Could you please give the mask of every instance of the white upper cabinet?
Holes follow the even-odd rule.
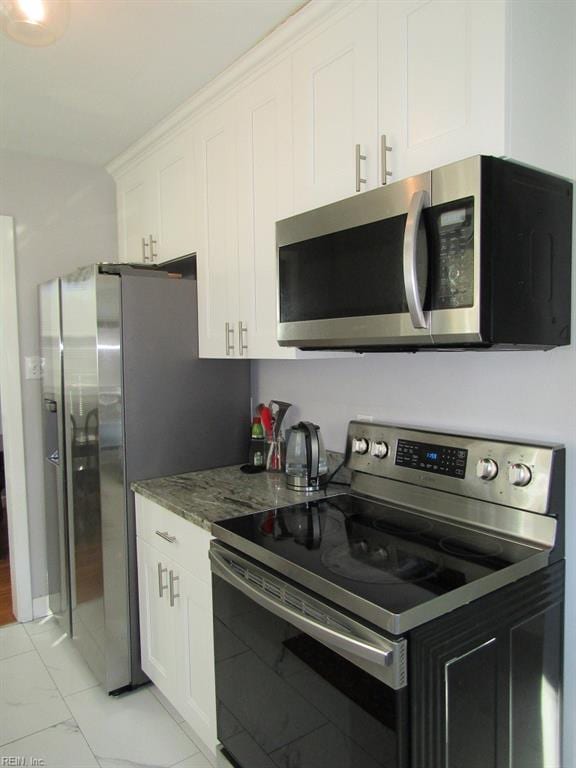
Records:
[[[417,0],[391,0],[379,3],[379,130],[392,150],[386,153],[387,169],[393,173],[387,180],[393,181],[477,154],[503,156],[552,172],[565,174],[570,165],[571,147],[569,107],[571,95],[570,29],[574,22],[574,5],[560,0]]]
[[[156,228],[156,221],[154,201],[153,175],[147,163],[142,161],[118,179],[117,186],[119,257],[119,262],[151,262],[149,237],[150,230]]]
[[[276,341],[277,302],[276,297],[276,247],[275,222],[293,213],[291,91],[290,61],[287,59],[265,73],[239,93],[237,113],[238,181],[239,313],[238,353],[252,358],[267,357],[294,357],[294,350],[280,347]]]
[[[570,133],[573,67],[570,37],[575,15],[574,3],[556,0],[355,0],[348,2],[313,0],[271,35],[151,133],[147,144],[140,142],[110,167],[117,181],[120,261],[162,261],[197,252],[200,356],[205,357],[268,358],[301,356],[298,351],[279,347],[276,341],[276,220],[477,154],[501,156],[565,175],[571,163],[573,137]]]
[[[374,2],[357,3],[343,15],[338,16],[320,32],[310,37],[293,54],[294,193],[296,210],[301,211],[316,207],[373,187],[377,184],[378,141],[378,119],[377,98],[378,4]],[[357,152],[366,159],[357,158]]]
[[[502,155],[505,151],[505,2],[497,0],[488,3],[471,0],[432,0],[428,2],[404,2],[400,1],[380,3],[379,10],[380,47],[379,52],[379,131],[392,151],[386,152],[385,165],[392,175],[386,180],[393,181],[479,153]],[[381,167],[383,158],[383,141],[380,141]],[[384,180],[380,167],[380,184]]]
[[[194,174],[194,159],[193,132],[189,129],[162,147],[154,153],[152,160],[154,166],[157,219],[156,238],[157,236],[156,262],[162,262],[188,255],[195,250],[195,206],[193,182]]]
[[[235,116],[235,104],[230,100],[205,116],[196,126],[195,136],[196,174],[198,213],[198,241],[197,260],[199,328],[199,348],[201,357],[213,357],[236,356],[238,352],[238,246],[236,145]]]
[[[117,189],[119,239],[119,261],[124,262],[160,263],[190,254],[195,248],[195,211],[193,187],[193,143],[191,131],[187,130],[160,147],[135,166],[118,178]]]

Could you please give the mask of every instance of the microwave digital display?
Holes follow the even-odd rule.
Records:
[[[466,213],[467,213],[465,208],[461,208],[445,212],[440,215],[440,227],[451,227],[455,225],[462,224],[466,221]]]
[[[434,262],[433,266],[432,309],[451,309],[474,306],[474,198],[467,199],[431,208],[429,214],[430,233],[433,243]]]

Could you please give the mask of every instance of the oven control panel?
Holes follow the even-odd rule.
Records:
[[[396,465],[457,478],[464,479],[465,475],[468,451],[462,448],[398,439],[395,460]]]
[[[498,504],[523,509],[541,514],[546,514],[554,456],[563,447],[549,444],[532,444],[419,430],[370,422],[353,421],[349,424],[346,458],[348,468],[363,475],[365,484],[369,475],[452,493]]]

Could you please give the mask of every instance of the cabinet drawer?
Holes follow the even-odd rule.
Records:
[[[199,580],[209,584],[211,580],[208,554],[210,541],[213,537],[206,531],[193,523],[187,521],[156,503],[136,493],[136,521],[137,535],[154,547],[160,552],[177,563]],[[158,534],[165,534],[168,539]]]

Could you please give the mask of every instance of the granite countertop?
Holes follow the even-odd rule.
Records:
[[[235,517],[334,495],[348,491],[344,485],[332,484],[322,491],[306,494],[288,490],[286,486],[286,479],[284,473],[269,473],[247,474],[240,471],[240,465],[236,465],[135,482],[131,486],[133,491],[155,502],[185,519],[211,531],[212,524],[231,517]],[[329,464],[332,472],[337,467],[342,458],[340,454],[329,452]],[[349,483],[349,471],[344,467],[335,479],[344,483]]]

